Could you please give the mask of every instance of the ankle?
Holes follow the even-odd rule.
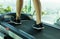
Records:
[[[38,23],[35,22],[36,25],[42,25],[42,22]]]

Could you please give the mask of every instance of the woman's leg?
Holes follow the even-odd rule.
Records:
[[[36,24],[32,27],[35,29],[42,29],[43,27],[41,21],[41,4],[40,0],[33,0],[34,7],[36,12]]]
[[[23,0],[17,0],[16,3],[16,21],[20,20],[21,12],[21,11],[23,4]]]
[[[16,20],[19,20],[21,15],[21,11],[23,4],[23,0],[17,0],[16,5]]]

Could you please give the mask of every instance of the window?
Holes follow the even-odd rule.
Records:
[[[0,0],[0,13],[12,12],[16,11],[15,10],[15,4],[16,0]]]
[[[0,0],[0,13],[12,12],[16,12],[16,0]],[[22,12],[26,13],[30,13],[31,9],[30,3],[31,5],[30,0],[26,0],[28,1],[24,0],[23,2],[24,4],[23,5]],[[29,4],[29,5],[28,6],[28,4]]]
[[[42,11],[46,12],[45,13],[42,17],[42,21],[51,25],[54,25],[51,27],[59,28],[60,30],[60,20],[59,22],[60,18],[60,0],[41,0],[42,6]]]
[[[59,22],[60,24],[60,0],[41,0],[42,10],[42,22],[43,22],[53,25],[57,24],[58,27],[60,27],[60,26],[59,26],[58,25],[59,25],[60,25]],[[0,13],[12,12],[16,12],[16,0],[0,0]],[[24,4],[22,10],[22,12],[28,14],[32,14],[33,16],[34,11],[34,7],[32,1],[33,0],[24,0]],[[36,21],[35,15],[33,17]],[[52,27],[56,27],[57,26],[54,26]]]

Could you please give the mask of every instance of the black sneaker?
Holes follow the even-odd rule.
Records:
[[[33,29],[39,30],[44,29],[43,25],[41,24],[43,23],[37,24],[36,23],[33,25]]]
[[[15,20],[10,20],[10,23],[19,24],[21,24],[20,20],[13,19]]]

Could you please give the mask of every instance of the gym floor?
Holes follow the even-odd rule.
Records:
[[[34,22],[35,21],[29,20],[31,21],[27,20],[24,20],[20,22],[23,24],[19,25],[14,25],[14,27],[17,27],[15,28],[20,29],[30,34],[36,38],[37,39],[60,39],[60,30],[46,25],[42,25],[46,28],[44,30],[38,31],[33,29],[32,26]]]

